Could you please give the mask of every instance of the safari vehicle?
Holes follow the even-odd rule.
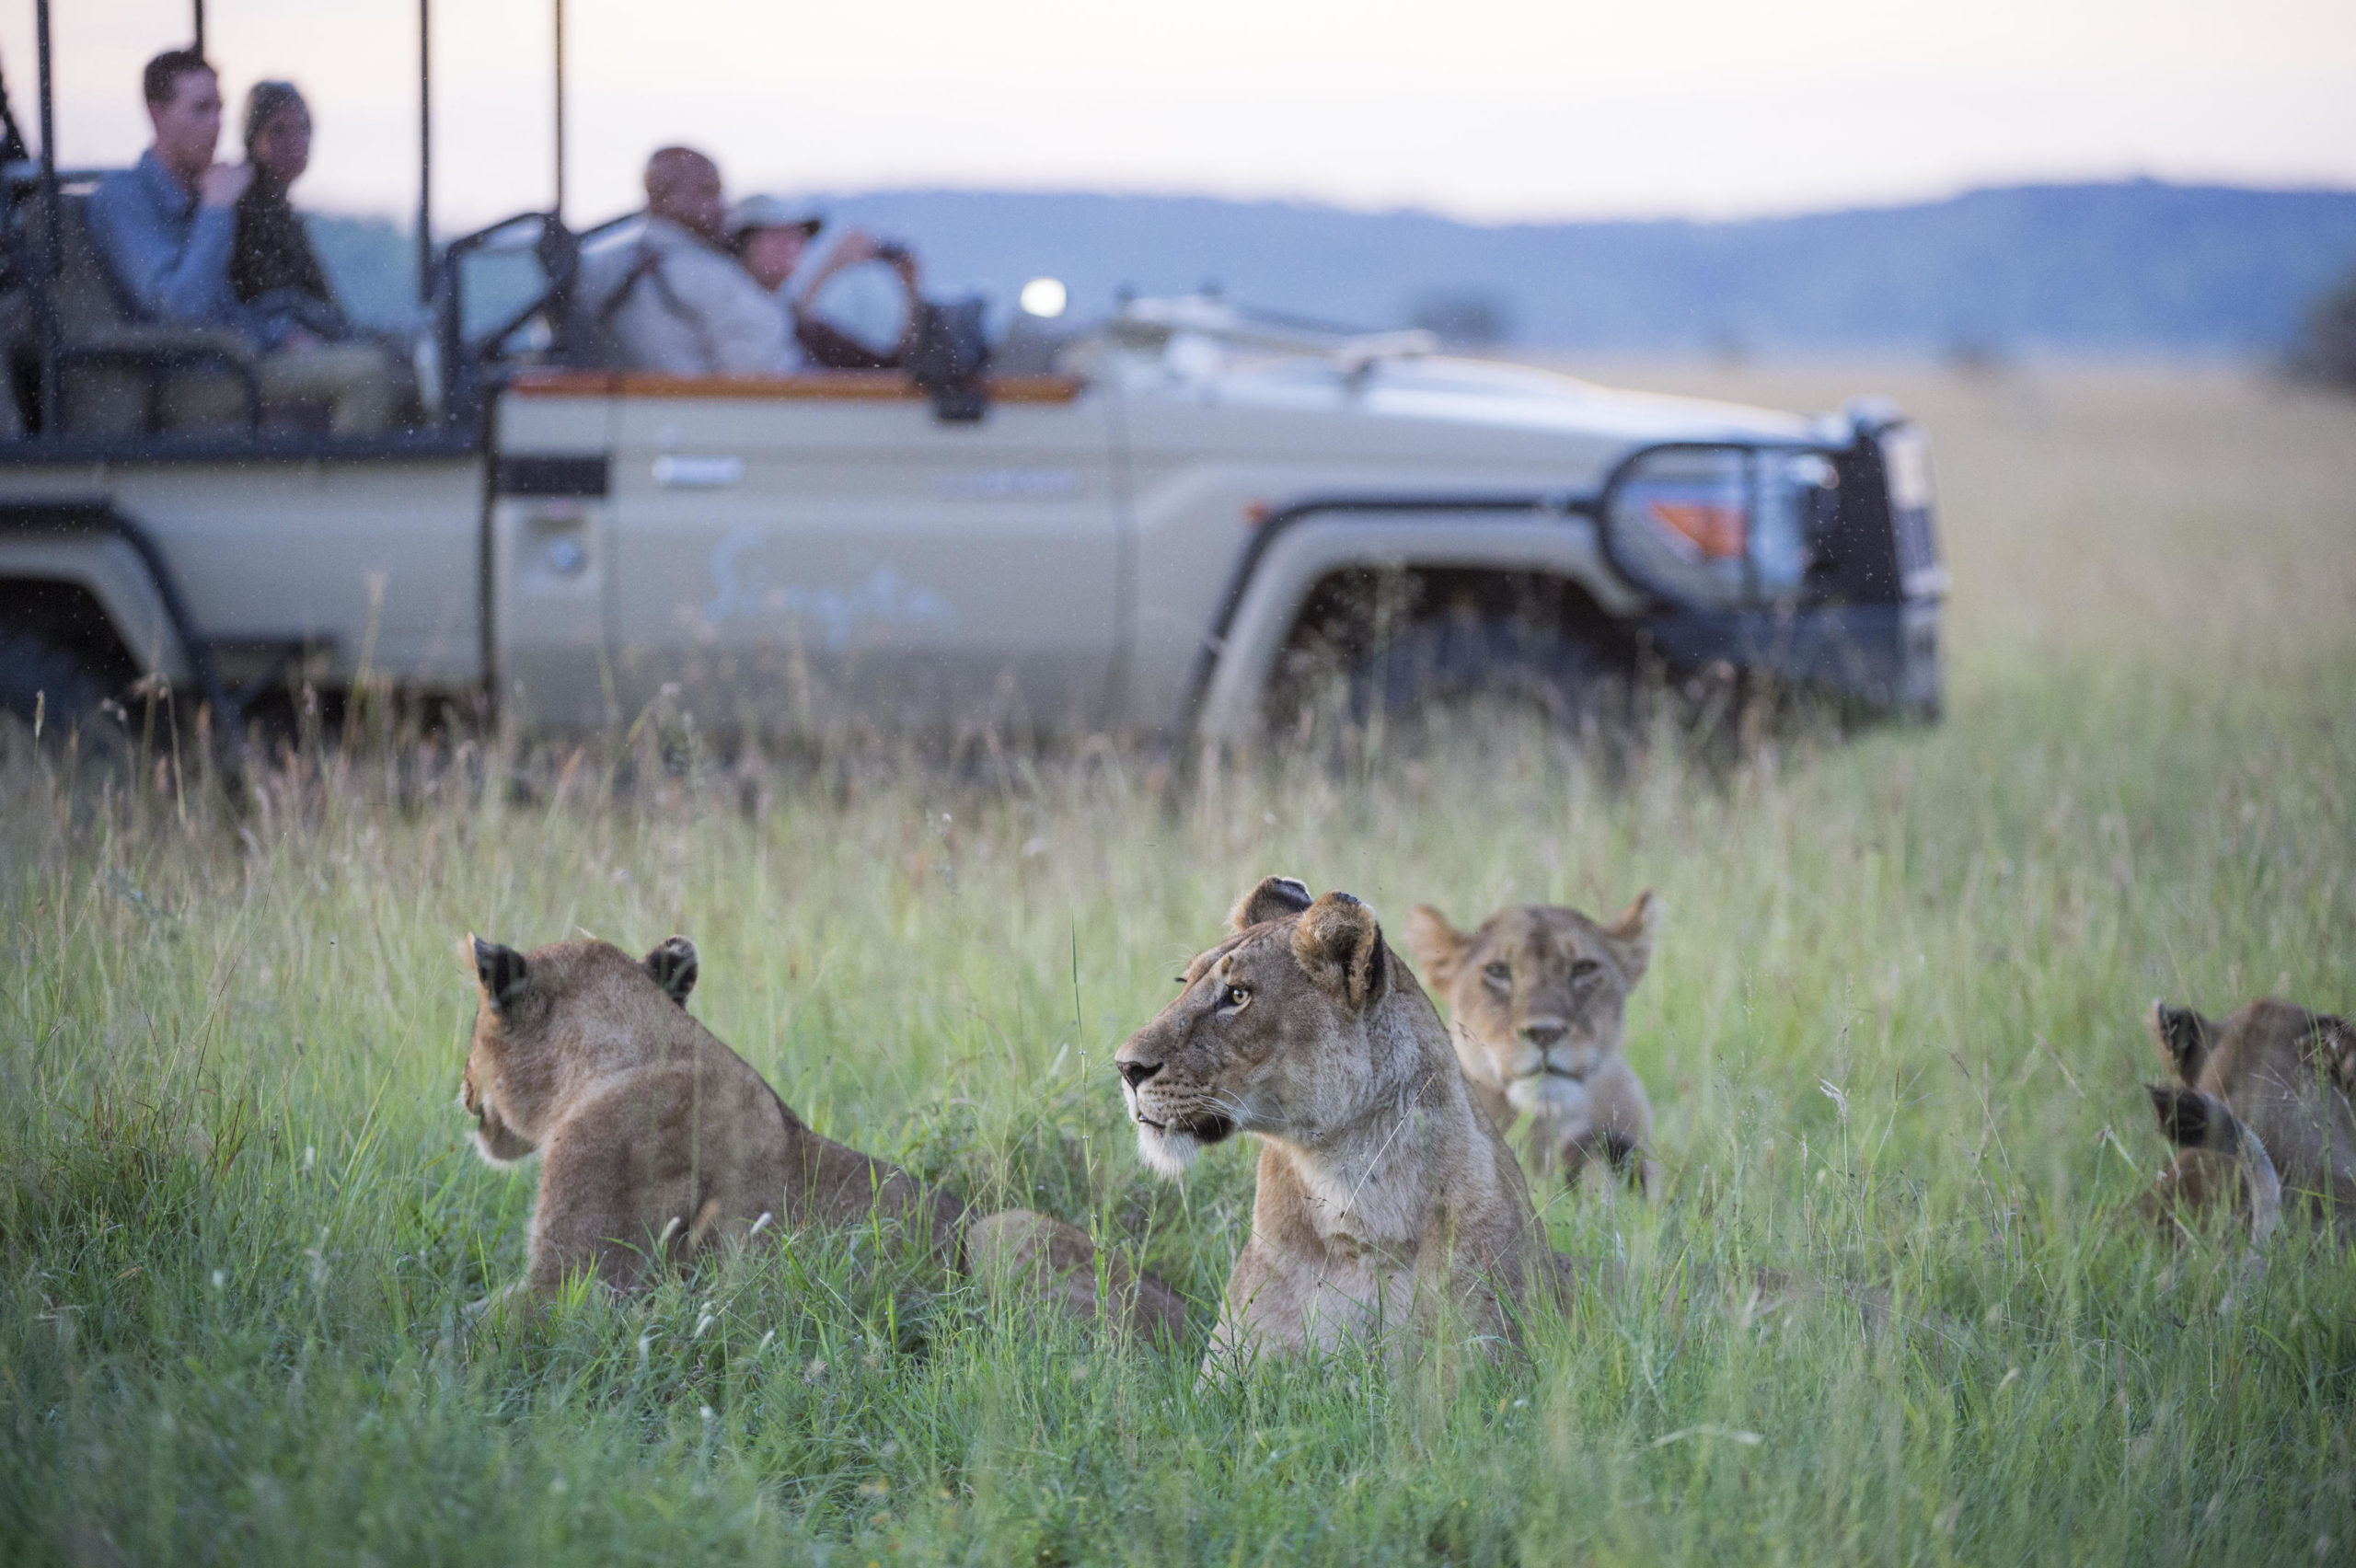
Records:
[[[422,697],[487,704],[501,722],[560,732],[623,721],[668,691],[712,727],[786,736],[855,725],[1138,732],[1193,742],[1243,742],[1269,732],[1271,698],[1305,650],[1339,655],[1360,694],[1389,701],[1408,662],[1479,684],[1503,672],[1562,688],[1646,659],[1669,671],[1749,671],[1884,710],[1936,711],[1940,571],[1925,438],[1893,410],[1869,402],[1815,418],[1604,389],[1527,367],[1440,356],[1421,334],[1356,335],[1255,317],[1211,297],[1135,301],[1084,332],[1021,316],[995,374],[948,346],[930,370],[719,380],[609,371],[586,363],[570,294],[583,248],[619,241],[630,219],[577,235],[557,212],[525,213],[425,254],[427,419],[414,429],[358,440],[266,421],[235,344],[129,318],[80,226],[85,174],[55,165],[43,3],[40,157],[8,168],[6,227],[17,331],[0,432],[0,706],[63,728],[133,687],[199,698],[224,731],[296,683],[329,696],[371,674]],[[232,425],[164,429],[157,390],[187,375],[243,382],[245,415]]]

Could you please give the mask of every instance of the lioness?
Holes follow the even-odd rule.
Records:
[[[1643,1192],[1654,1190],[1658,1173],[1649,1156],[1650,1108],[1642,1082],[1623,1055],[1625,1001],[1648,967],[1654,902],[1646,890],[1608,927],[1567,907],[1525,905],[1499,908],[1469,935],[1457,930],[1437,908],[1419,905],[1408,917],[1404,934],[1427,986],[1449,1003],[1453,1046],[1475,1098],[1501,1131],[1510,1130],[1519,1113],[1530,1116],[1531,1150],[1542,1175],[1559,1170],[1575,1185],[1588,1157],[1600,1155]]]
[[[681,1262],[723,1238],[745,1239],[757,1228],[866,1222],[872,1214],[910,1228],[950,1267],[968,1266],[996,1287],[1022,1275],[1083,1318],[1096,1316],[1097,1256],[1084,1232],[1023,1209],[967,1222],[966,1207],[950,1193],[925,1188],[903,1170],[814,1133],[754,1069],[685,1010],[699,968],[692,942],[673,936],[640,961],[600,940],[564,941],[525,953],[468,935],[460,950],[481,991],[459,1097],[484,1159],[503,1167],[538,1151],[544,1161],[528,1234],[526,1275],[514,1288],[546,1297],[572,1274],[586,1273],[619,1292],[639,1289],[657,1264]],[[1102,1261],[1126,1318],[1140,1331],[1177,1333],[1184,1304],[1168,1287],[1108,1256]]]
[[[2146,1022],[2172,1083],[2152,1090],[2164,1131],[2182,1147],[2139,1206],[2150,1218],[2167,1219],[2179,1206],[2195,1210],[2224,1202],[2249,1212],[2257,1240],[2270,1225],[2268,1186],[2279,1172],[2279,1202],[2300,1201],[2315,1216],[2334,1216],[2344,1228],[2356,1222],[2356,1026],[2281,1000],[2260,998],[2220,1021],[2156,1002]]]
[[[1508,1336],[1530,1273],[1552,1265],[1519,1165],[1488,1118],[1473,1108],[1444,1028],[1414,976],[1387,948],[1373,911],[1345,893],[1312,900],[1300,882],[1269,877],[1243,895],[1229,917],[1230,936],[1187,965],[1178,996],[1121,1047],[1114,1059],[1144,1160],[1167,1176],[1182,1174],[1201,1148],[1243,1131],[1262,1139],[1251,1235],[1233,1266],[1205,1369],[1259,1352],[1288,1353],[1428,1321],[1445,1305],[1461,1311],[1476,1333]]]

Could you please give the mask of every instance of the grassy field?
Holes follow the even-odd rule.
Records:
[[[1766,746],[1730,772],[1688,767],[1665,741],[1609,785],[1533,736],[1491,735],[1471,760],[1384,768],[1372,781],[1218,778],[1172,813],[1139,766],[1104,759],[1043,769],[1003,790],[869,773],[826,790],[696,775],[619,805],[583,787],[528,804],[402,792],[377,758],[280,778],[241,822],[158,795],[76,818],[20,776],[0,806],[0,1562],[1630,1562],[2356,1561],[2356,1265],[2330,1240],[2288,1227],[2262,1283],[2235,1299],[2230,1238],[2172,1250],[2116,1217],[2165,1158],[2138,1083],[2154,1072],[2138,1013],[2157,994],[2222,1010],[2262,991],[2356,1008],[2356,406],[2215,375],[1617,368],[1617,379],[1811,407],[1878,385],[1925,416],[1938,448],[1953,573],[1949,716],[1938,728]],[[1269,870],[1359,893],[1392,927],[1420,900],[1467,921],[1505,899],[1613,907],[1649,884],[1670,916],[1630,1014],[1630,1055],[1652,1089],[1669,1193],[1649,1206],[1595,1188],[1549,1205],[1557,1246],[1625,1259],[1632,1288],[1537,1327],[1526,1363],[1398,1373],[1356,1359],[1198,1386],[1194,1355],[1042,1330],[861,1236],[803,1237],[612,1309],[586,1300],[536,1325],[458,1338],[458,1306],[517,1273],[535,1177],[478,1162],[453,1102],[473,997],[453,944],[469,928],[527,947],[583,928],[641,950],[679,929],[703,949],[696,1010],[823,1129],[988,1201],[1029,1202],[1130,1247],[1210,1311],[1249,1212],[1251,1151],[1213,1150],[1184,1188],[1152,1182],[1133,1154],[1108,1061],[1242,887]],[[1837,1304],[1761,1314],[1725,1284],[1753,1263],[1888,1286],[1944,1334],[1868,1334]]]

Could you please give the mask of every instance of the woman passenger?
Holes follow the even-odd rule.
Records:
[[[328,342],[352,338],[352,327],[332,291],[300,214],[291,206],[290,189],[308,167],[312,128],[306,103],[294,85],[283,80],[258,82],[248,97],[243,131],[253,178],[236,205],[236,235],[228,278],[237,299],[265,316],[286,317],[297,331]]]

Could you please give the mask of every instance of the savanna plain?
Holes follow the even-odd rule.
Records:
[[[1483,728],[1453,753],[1216,772],[1172,794],[1149,755],[1110,748],[953,770],[723,763],[676,734],[669,772],[460,753],[435,767],[367,722],[270,772],[234,812],[199,790],[60,790],[18,759],[0,813],[0,1559],[12,1562],[2356,1562],[2356,1263],[2310,1223],[2287,1224],[2255,1277],[2229,1228],[2167,1241],[2124,1212],[2166,1158],[2140,1083],[2158,1074],[2139,1015],[2155,995],[2218,1013],[2265,992],[2345,1013],[2356,985],[2356,403],[2220,371],[1597,366],[1606,378],[1808,408],[1878,385],[1923,418],[1934,439],[1953,581],[1945,721],[1849,735],[1768,730],[1738,747],[1663,727],[1607,767],[1546,734]],[[1624,1285],[1532,1316],[1519,1356],[1341,1357],[1198,1382],[1195,1363],[1252,1201],[1247,1140],[1207,1152],[1184,1187],[1154,1181],[1135,1156],[1110,1061],[1245,886],[1272,871],[1360,894],[1396,933],[1417,901],[1468,923],[1502,901],[1563,901],[1605,914],[1650,885],[1669,912],[1629,1014],[1628,1051],[1654,1099],[1662,1193],[1541,1193],[1556,1247],[1622,1262]],[[872,1231],[807,1235],[718,1261],[625,1305],[577,1297],[466,1332],[463,1305],[517,1274],[536,1176],[481,1164],[454,1101],[476,993],[453,950],[468,929],[526,948],[584,929],[641,951],[676,930],[702,949],[695,1010],[822,1130],[987,1204],[1022,1202],[1092,1228],[1191,1297],[1194,1337],[1172,1351],[1003,1309]],[[1885,1323],[1837,1295],[1767,1302],[1739,1285],[1761,1268],[1887,1291]]]

